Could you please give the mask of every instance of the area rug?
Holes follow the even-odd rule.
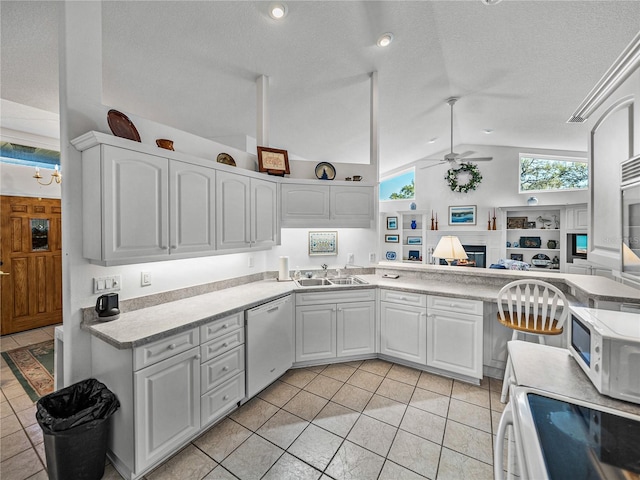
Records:
[[[2,356],[5,360],[18,380],[29,396],[35,403],[39,398],[52,392],[54,388],[54,379],[53,375],[54,365],[54,339],[40,343],[31,345],[26,347],[22,347],[6,352],[2,352]]]

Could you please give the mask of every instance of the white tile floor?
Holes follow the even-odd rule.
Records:
[[[147,480],[192,479],[338,480],[467,479],[493,479],[493,449],[497,426],[503,406],[499,400],[502,382],[485,378],[481,386],[475,386],[379,360],[369,360],[291,370],[263,392],[210,429],[146,476]],[[1,374],[2,453],[0,475],[3,480],[47,479],[41,431],[34,418],[35,408],[3,360]],[[2,351],[53,337],[53,327],[2,337]],[[121,479],[120,475],[108,464],[103,479]]]

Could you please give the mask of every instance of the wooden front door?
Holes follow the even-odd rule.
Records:
[[[28,197],[0,196],[1,221],[0,226],[0,270],[2,274],[0,278],[1,302],[1,335],[9,334],[53,324],[62,323],[62,278],[61,255],[61,204],[59,199],[43,199]]]

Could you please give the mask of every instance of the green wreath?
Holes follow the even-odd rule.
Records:
[[[450,188],[453,192],[461,192],[466,193],[471,190],[475,190],[483,178],[477,166],[470,163],[463,163],[457,168],[452,168],[448,170],[445,179],[448,183]],[[465,172],[469,173],[471,177],[466,184],[458,184],[458,176],[461,172]]]

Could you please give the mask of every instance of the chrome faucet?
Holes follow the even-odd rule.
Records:
[[[321,267],[323,270],[323,275],[326,279],[327,276],[327,272],[328,274],[327,270],[328,266],[327,264],[322,264]]]

